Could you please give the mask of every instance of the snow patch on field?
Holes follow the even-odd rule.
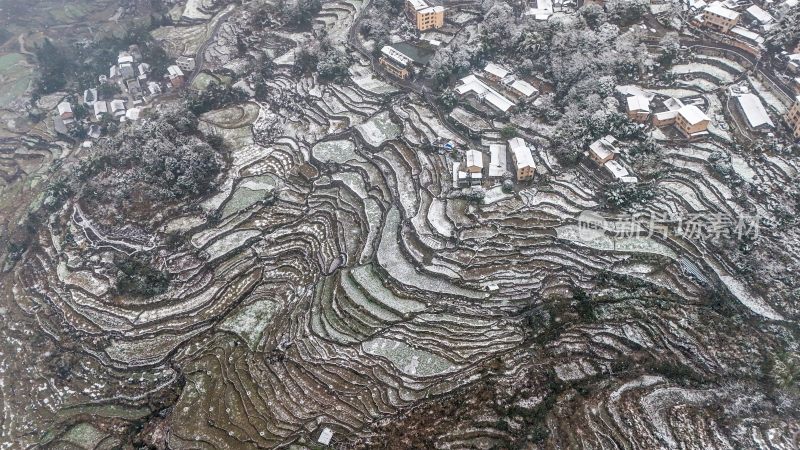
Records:
[[[682,64],[674,66],[671,70],[674,73],[679,75],[697,73],[704,73],[726,84],[730,84],[734,81],[734,77],[729,72],[712,65],[704,63],[691,63],[689,64]]]
[[[366,122],[356,127],[357,130],[368,144],[375,147],[378,147],[385,142],[397,138],[400,134],[400,128],[391,119],[388,111],[383,111]]]

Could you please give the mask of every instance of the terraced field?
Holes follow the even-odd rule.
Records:
[[[471,203],[455,194],[450,176],[454,155],[427,150],[436,137],[468,142],[423,101],[376,79],[367,63],[353,63],[350,80],[324,84],[280,66],[267,86],[273,102],[249,102],[202,115],[201,130],[221,136],[230,150],[229,163],[215,193],[185,215],[165,218],[153,233],[99,225],[92,212],[69,200],[40,227],[34,242],[0,284],[4,320],[0,337],[16,355],[0,354],[0,371],[17,377],[0,385],[4,416],[0,429],[0,441],[60,448],[116,448],[132,442],[163,448],[263,448],[314,443],[324,427],[334,431],[334,445],[347,448],[458,448],[791,448],[797,444],[796,399],[778,382],[768,391],[763,380],[792,377],[798,307],[786,294],[796,274],[797,228],[781,228],[777,219],[790,196],[780,188],[797,181],[798,160],[778,155],[759,158],[729,151],[723,129],[707,142],[667,147],[655,197],[643,209],[654,216],[708,213],[736,216],[758,213],[775,226],[764,230],[764,252],[774,253],[778,262],[761,285],[739,275],[748,261],[729,258],[718,240],[670,235],[615,236],[625,223],[613,218],[588,237],[578,225],[582,212],[602,210],[602,181],[581,167],[564,171],[546,163],[536,180],[510,195],[494,190],[489,202]],[[114,295],[115,256],[153,253],[171,281],[166,292],[144,299]],[[362,2],[327,2],[314,22],[343,47]],[[706,83],[728,84],[734,75],[720,75]],[[198,46],[193,33],[175,48]],[[732,173],[720,170],[720,153],[727,157]],[[478,128],[495,126],[482,118]]]

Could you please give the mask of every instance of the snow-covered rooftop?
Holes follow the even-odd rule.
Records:
[[[527,97],[529,97],[538,93],[537,89],[529,83],[523,80],[516,80],[509,86],[514,90]]]
[[[611,174],[615,179],[620,179],[629,176],[629,172],[619,162],[612,160],[607,162],[604,166]]]
[[[501,177],[507,170],[506,146],[501,144],[492,144],[489,146],[491,158],[489,168],[489,177]]]
[[[95,116],[98,116],[102,114],[108,113],[108,103],[105,101],[96,101],[93,106]]]
[[[693,105],[687,105],[677,111],[689,124],[694,125],[703,121],[710,121],[710,118],[701,110],[697,106]]]
[[[481,152],[477,150],[467,150],[465,157],[466,167],[468,168],[472,167],[483,168],[483,156]]]
[[[407,0],[407,1],[411,6],[414,9],[418,11],[429,7],[429,5],[423,0]]]
[[[628,111],[637,111],[650,112],[650,103],[648,99],[644,97],[638,96],[628,96],[627,99],[627,103]]]
[[[746,9],[747,13],[763,24],[768,24],[774,20],[773,16],[763,9],[756,5],[752,5]]]
[[[488,73],[496,76],[499,78],[503,78],[507,76],[510,72],[504,68],[494,63],[490,62],[485,66],[484,71]]]
[[[760,44],[764,43],[764,38],[759,34],[746,29],[742,27],[736,26],[738,27],[733,27],[730,31],[731,33],[742,37],[750,41]]]
[[[461,79],[461,85],[456,88],[456,92],[462,95],[468,92],[472,91],[476,93],[476,95],[484,99],[500,111],[505,112],[509,109],[514,106],[514,103],[484,83],[474,75],[469,75]]]
[[[508,140],[510,149],[514,155],[514,158],[518,169],[527,167],[531,167],[535,168],[535,163],[533,159],[531,151],[527,144],[522,138],[517,137]]]
[[[715,1],[708,6],[705,10],[706,11],[719,16],[732,20],[737,20],[741,14],[724,6],[723,2],[719,1]]]
[[[595,141],[589,146],[590,150],[597,158],[602,160],[606,159],[619,151],[617,149],[615,146],[616,139],[612,135],[608,135]]]
[[[168,67],[168,72],[171,78],[172,77],[180,77],[184,76],[184,74],[182,70],[176,65],[173,65]]]
[[[434,7],[429,7],[424,9],[418,12],[425,14],[434,13],[444,12],[444,7],[442,6],[432,6]]]
[[[766,124],[774,128],[774,124],[771,120],[765,108],[759,98],[753,94],[743,94],[736,98],[736,99],[748,122],[753,129]]]
[[[400,65],[405,66],[412,64],[412,59],[403,53],[393,47],[387,45],[381,49],[381,53]]]
[[[325,445],[329,445],[333,435],[333,432],[328,428],[324,428],[321,433],[318,439],[318,443]]]
[[[65,101],[66,102],[62,102],[57,105],[58,114],[61,115],[68,114],[72,114],[72,109],[70,103]]]
[[[679,99],[672,97],[671,97],[663,102],[665,106],[670,111],[676,111],[684,107],[684,104]]]
[[[616,90],[620,93],[627,96],[636,96],[643,97],[649,100],[653,100],[656,94],[652,92],[644,90],[638,86],[634,85],[621,85],[616,87]]]

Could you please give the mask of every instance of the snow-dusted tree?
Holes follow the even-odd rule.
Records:
[[[624,26],[638,22],[647,11],[649,7],[649,1],[645,0],[609,0],[604,4],[610,20]]]
[[[766,34],[766,44],[771,51],[776,52],[793,49],[800,41],[800,8],[795,6],[782,17]]]

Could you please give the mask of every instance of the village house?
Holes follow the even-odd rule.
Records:
[[[508,171],[507,161],[506,146],[502,144],[490,144],[489,148],[490,150],[490,163],[488,176],[492,179],[501,178]]]
[[[108,109],[108,103],[105,101],[96,101],[93,106],[95,118],[99,121],[102,120],[103,116],[108,114],[109,110]]]
[[[110,110],[112,115],[117,118],[125,116],[126,108],[124,100],[118,99],[114,99],[116,100],[111,101],[109,107],[110,105]]]
[[[181,56],[176,59],[176,64],[182,71],[187,72],[194,72],[196,65],[195,57]]]
[[[134,66],[134,60],[133,56],[126,52],[120,52],[117,63],[118,67],[119,76],[125,80],[130,79],[136,77]]]
[[[483,155],[480,151],[476,150],[468,150],[465,155],[465,170],[469,173],[481,173],[483,169]]]
[[[162,90],[160,84],[154,81],[150,81],[147,85],[147,89],[149,93],[149,95],[153,97],[161,94]]]
[[[454,89],[460,95],[464,95],[473,92],[480,101],[485,102],[498,111],[502,112],[506,112],[516,104],[489,86],[478,78],[473,74],[465,77],[460,80],[461,84]]]
[[[492,81],[498,82],[500,81],[510,74],[510,72],[501,66],[496,64],[490,61],[484,68],[485,77]]]
[[[70,103],[65,101],[57,104],[57,111],[59,116],[65,125],[74,122],[74,114]]]
[[[517,137],[508,140],[509,148],[511,152],[516,171],[516,177],[518,181],[532,180],[536,168],[531,151],[527,144],[522,138]]]
[[[792,106],[789,110],[786,115],[786,119],[788,123],[792,129],[795,139],[800,139],[800,96],[797,96]]]
[[[671,97],[662,103],[668,109],[665,111],[661,111],[657,112],[652,115],[652,124],[657,127],[662,127],[672,125],[674,124],[679,110],[684,107],[684,104],[678,99]]]
[[[638,178],[631,175],[625,167],[619,162],[615,160],[612,160],[603,165],[605,168],[614,179],[615,181],[619,181],[625,183],[634,183],[638,182]]]
[[[168,77],[173,88],[178,88],[184,85],[184,73],[178,66],[174,65],[168,67],[167,72],[168,70]]]
[[[686,138],[690,139],[700,137],[707,134],[707,129],[711,119],[695,105],[687,105],[679,110],[675,119],[675,124],[678,129]]]
[[[423,0],[406,0],[406,11],[409,17],[419,31],[424,31],[435,28],[441,28],[444,24],[444,8],[441,6],[431,6]]]
[[[151,71],[151,67],[149,64],[145,63],[140,63],[137,67],[138,72],[139,76],[138,75],[139,80],[146,80],[148,75]]]
[[[729,32],[732,28],[738,24],[740,16],[739,13],[726,7],[722,1],[715,1],[706,7],[702,16],[704,26],[708,27],[716,31],[723,33]]]
[[[767,131],[775,127],[760,99],[754,94],[747,93],[736,96],[734,104],[738,110],[745,119],[748,127],[751,131]]]
[[[380,65],[388,72],[394,76],[401,79],[406,79],[410,77],[411,73],[411,67],[412,61],[409,57],[393,47],[386,45],[381,50],[382,55],[379,60]]]
[[[745,10],[746,14],[754,20],[758,22],[762,27],[771,23],[774,22],[774,17],[768,12],[761,8],[757,5],[751,5]]]
[[[532,85],[524,80],[516,79],[509,86],[513,94],[518,98],[529,98],[533,96],[538,95],[539,91]]]
[[[650,102],[648,98],[636,95],[627,97],[626,101],[628,117],[632,120],[639,123],[644,123],[648,121],[650,114]]]
[[[606,135],[605,137],[601,138],[590,144],[588,154],[590,158],[596,163],[601,166],[614,159],[619,152],[615,144],[617,141],[612,135]]]

